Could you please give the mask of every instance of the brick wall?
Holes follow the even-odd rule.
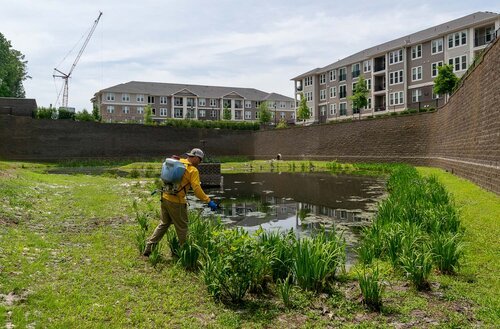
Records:
[[[462,87],[452,96],[447,104],[436,112],[414,115],[391,117],[280,130],[246,131],[187,129],[164,127],[153,127],[131,124],[104,124],[58,120],[37,120],[27,117],[0,115],[0,158],[19,160],[48,160],[98,157],[125,158],[162,157],[166,155],[182,153],[194,147],[202,147],[208,155],[240,155],[264,159],[275,158],[279,152],[286,159],[320,159],[350,162],[404,162],[416,165],[428,165],[444,168],[500,195],[500,94],[499,90],[500,62],[500,42],[498,38],[485,55],[483,60],[465,80]]]

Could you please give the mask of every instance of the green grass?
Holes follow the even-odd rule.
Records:
[[[165,237],[162,258],[154,267],[139,255],[136,236],[140,227],[133,204],[135,200],[138,212],[149,214],[148,236],[158,222],[159,198],[150,196],[154,179],[48,174],[41,172],[48,165],[31,163],[0,162],[0,294],[0,328],[14,325],[18,328],[162,328],[258,328],[383,327],[392,327],[412,323],[417,327],[429,326],[425,318],[433,320],[441,327],[498,327],[499,256],[499,229],[497,221],[500,216],[498,197],[479,188],[470,183],[438,170],[426,168],[418,169],[422,173],[435,173],[461,209],[461,223],[465,228],[464,262],[455,276],[430,274],[431,292],[417,292],[401,281],[399,273],[392,272],[390,264],[381,264],[380,269],[387,284],[382,299],[381,313],[369,312],[361,303],[361,295],[356,278],[352,271],[321,293],[291,288],[283,293],[292,297],[291,308],[286,308],[279,290],[271,286],[273,293],[247,294],[240,305],[230,306],[214,301],[199,273],[187,271],[172,258]],[[11,293],[17,297],[12,304],[7,304],[3,296]]]
[[[447,286],[447,296],[451,299],[469,299],[474,301],[478,317],[486,323],[500,325],[500,300],[498,292],[500,291],[500,221],[500,197],[491,192],[487,192],[470,182],[439,169],[431,168],[418,168],[419,172],[425,176],[435,175],[451,194],[460,210],[462,224],[466,231],[464,238],[464,262],[457,277],[440,277],[439,279],[442,284]]]

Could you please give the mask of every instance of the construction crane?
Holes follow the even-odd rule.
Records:
[[[68,87],[69,79],[71,75],[82,55],[92,35],[95,30],[98,23],[102,15],[102,12],[100,12],[97,18],[94,22],[92,27],[84,43],[72,65],[71,68],[67,74],[56,68],[54,68],[54,72],[53,76],[54,78],[58,77],[64,79],[63,93],[62,108],[67,109],[68,107]],[[56,74],[56,72],[59,73],[60,74]]]

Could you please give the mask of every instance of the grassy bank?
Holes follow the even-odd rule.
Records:
[[[491,192],[485,191],[467,180],[459,178],[442,170],[433,168],[418,168],[419,172],[425,176],[435,175],[453,196],[461,215],[461,222],[467,233],[464,237],[466,245],[463,266],[457,277],[439,277],[439,282],[447,288],[449,299],[462,300],[473,300],[473,306],[479,318],[493,327],[500,325],[500,298],[498,294],[500,290],[500,239],[500,197]]]
[[[155,266],[140,257],[136,246],[137,222],[133,205],[135,200],[139,212],[149,216],[151,232],[158,220],[158,199],[149,194],[154,187],[153,178],[133,178],[45,174],[39,171],[44,165],[0,162],[0,323],[0,327],[81,328],[159,328],[190,328],[211,327],[215,328],[366,327],[468,327],[475,326],[494,327],[498,325],[498,281],[495,277],[498,269],[498,226],[495,221],[499,217],[498,198],[454,176],[437,171],[439,180],[449,188],[461,210],[467,245],[464,264],[456,276],[430,275],[431,291],[417,292],[404,278],[380,262],[380,275],[386,284],[382,297],[384,306],[380,312],[370,311],[362,303],[356,272],[340,276],[319,293],[282,284],[280,289],[271,282],[269,291],[260,294],[249,292],[239,304],[217,302],[212,296],[199,272],[187,271],[171,256],[167,246],[162,252],[163,258]],[[288,305],[284,302],[283,295],[291,297]],[[422,168],[421,172],[427,173],[435,169]]]

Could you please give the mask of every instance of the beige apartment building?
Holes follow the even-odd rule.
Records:
[[[329,65],[306,72],[294,78],[296,100],[300,100],[301,95],[305,96],[312,115],[307,123],[320,123],[335,120],[361,117],[413,109],[436,107],[443,104],[444,98],[433,93],[433,82],[438,72],[437,68],[445,63],[452,64],[456,75],[460,77],[464,74],[478,53],[497,37],[500,24],[500,14],[488,12],[476,12],[476,13],[448,22],[366,49]],[[349,99],[360,76],[364,77],[369,91],[368,104],[364,109],[353,109]]]
[[[275,93],[269,93],[251,88],[226,87],[133,81],[101,90],[95,94],[91,101],[98,106],[104,122],[143,122],[145,107],[151,105],[154,121],[160,122],[168,118],[202,120],[219,120],[223,118],[223,112],[224,108],[231,110],[231,121],[257,121],[259,117],[259,107],[261,103],[266,102],[272,115],[271,124],[276,124],[281,120],[285,120],[290,123],[295,122],[295,103],[293,98]]]

